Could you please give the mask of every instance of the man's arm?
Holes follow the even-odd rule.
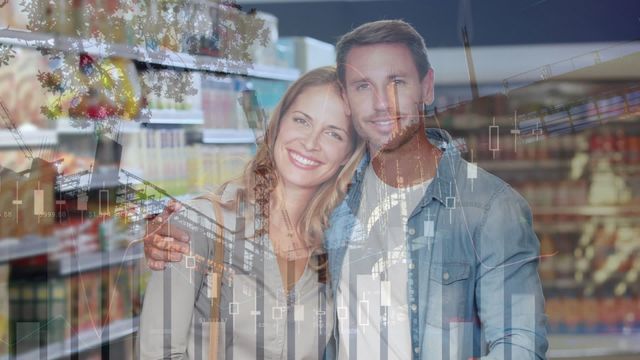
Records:
[[[148,266],[153,270],[163,270],[168,262],[177,262],[182,260],[182,254],[189,254],[189,236],[187,232],[172,223],[172,216],[181,209],[181,205],[177,202],[171,201],[165,208],[161,214],[149,219],[143,240],[144,244],[144,251]]]
[[[537,270],[539,259],[539,242],[533,230],[531,210],[525,200],[511,188],[507,186],[495,195],[479,230],[476,244],[479,257],[476,282],[476,300],[482,325],[489,348],[489,353],[484,359],[545,359],[548,346],[546,335],[546,317],[544,313],[544,300],[540,281]]]

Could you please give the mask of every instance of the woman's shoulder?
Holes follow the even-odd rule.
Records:
[[[199,195],[187,202],[188,206],[208,217],[215,217],[218,215],[217,211],[221,210],[222,214],[235,213],[235,211],[237,204],[238,195],[244,191],[241,186],[233,183],[229,183],[219,187],[216,191],[204,193]]]

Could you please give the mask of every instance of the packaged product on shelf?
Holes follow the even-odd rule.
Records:
[[[54,196],[54,187],[57,171],[53,164],[40,159],[34,158],[28,176],[24,176],[7,169],[0,170],[0,180],[3,186],[3,190],[0,196],[0,213],[3,225],[0,231],[0,238],[20,238],[26,235],[45,235],[50,234],[55,221]],[[17,199],[19,203],[13,203]]]
[[[10,302],[9,283],[9,274],[10,268],[9,264],[0,264],[0,356],[4,356],[8,354],[9,350],[9,344],[10,340],[9,331]]]
[[[574,333],[579,332],[581,326],[582,320],[580,312],[578,311],[579,307],[579,299],[574,296],[565,296],[562,301],[563,301],[563,306],[565,313],[563,319],[566,327],[566,331],[570,333]]]
[[[238,94],[235,90],[235,84],[233,78],[229,77],[218,77],[211,75],[202,78],[202,106],[204,114],[204,127],[209,129],[228,128],[238,128],[237,98]]]
[[[49,292],[47,302],[48,306],[47,327],[49,339],[48,343],[51,343],[61,341],[69,337],[69,332],[70,330],[68,325],[69,315],[67,300],[66,285],[65,280],[61,278],[55,278],[53,279],[48,279],[48,282],[44,284],[48,286],[48,290]]]
[[[28,14],[25,10],[25,6],[18,1],[6,1],[4,6],[0,7],[0,27],[13,29],[26,30],[29,23]],[[40,18],[45,20],[48,6],[40,6],[38,7],[34,7],[34,11],[39,12]]]
[[[218,3],[214,2],[209,3],[201,2],[186,2],[182,8],[179,17],[180,23],[184,24],[182,34],[180,47],[182,52],[199,55],[204,55],[214,57],[220,56],[220,40],[218,32],[219,20]]]
[[[254,41],[249,50],[253,64],[276,66],[278,65],[277,45],[279,36],[278,31],[278,20],[276,16],[264,12],[258,11],[255,16],[258,19],[264,22],[263,28],[267,29],[269,33],[269,36],[265,44],[262,44],[261,41]],[[242,16],[248,16],[243,14]]]
[[[73,291],[71,293],[77,303],[77,331],[79,332],[88,330],[92,331],[99,330],[103,325],[103,305],[102,300],[105,293],[103,287],[103,280],[101,276],[101,271],[93,271],[91,272],[81,273],[71,278]]]
[[[98,233],[99,224],[101,221],[101,217],[91,218],[77,218],[73,217],[67,219],[65,222],[57,224],[54,230],[54,238],[57,243],[57,248],[51,253],[51,259],[55,260],[73,255],[97,252],[100,248]]]
[[[606,295],[608,296],[600,298],[599,305],[599,311],[600,323],[598,332],[603,333],[614,333],[618,332],[621,328],[621,314],[618,307],[618,302],[616,298],[610,295]]]
[[[19,199],[19,191],[15,184],[19,184],[22,180],[22,176],[6,168],[2,168],[0,171],[0,183],[2,186],[2,192],[0,192],[0,214],[2,221],[2,226],[0,226],[0,239],[5,239],[10,238],[17,239],[20,235],[18,229],[18,222],[16,222],[16,207],[13,202],[15,199]]]
[[[548,329],[550,333],[558,333],[560,329],[562,320],[562,305],[559,297],[551,296],[546,294],[545,305],[545,312],[547,316],[547,323]]]
[[[201,168],[201,163],[200,148],[201,144],[195,144],[185,148],[185,156],[186,156],[184,177],[186,182],[187,189],[187,193],[193,193],[199,191],[198,184],[198,180],[200,176]]]
[[[598,323],[599,319],[598,310],[599,308],[597,299],[593,297],[584,297],[581,301],[581,311],[580,313],[583,320],[584,326],[584,332],[589,333],[596,333],[598,330]]]
[[[20,129],[22,125],[31,124],[39,128],[46,128],[48,125],[45,118],[41,112],[41,107],[47,104],[48,98],[47,94],[38,80],[38,75],[39,71],[45,72],[48,71],[47,59],[35,50],[29,49],[16,48],[16,53],[15,58],[11,59],[8,65],[4,65],[0,66],[0,82],[3,86],[0,89],[0,99],[8,111],[14,124]],[[1,123],[0,128],[6,128],[4,123]]]
[[[556,278],[554,266],[555,261],[554,257],[545,257],[540,260],[539,267],[539,272],[541,280],[543,284],[553,282]],[[553,240],[549,234],[545,233],[540,238],[540,254],[554,254],[556,250],[554,245]]]
[[[301,73],[320,67],[335,64],[335,46],[331,44],[309,37],[284,37],[277,40],[278,57],[280,66],[299,69]]]
[[[285,81],[278,81],[263,79],[252,79],[251,83],[258,101],[258,107],[263,110],[266,115],[267,120],[275,107],[286,91],[289,83]],[[242,90],[250,85],[244,84],[239,84],[235,89]]]
[[[249,162],[253,154],[251,148],[245,145],[225,145],[220,147],[220,158],[219,163],[220,179],[222,182],[227,181],[240,176],[247,163]]]

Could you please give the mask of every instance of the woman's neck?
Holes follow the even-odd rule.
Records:
[[[316,189],[308,189],[291,186],[287,186],[283,184],[279,184],[273,193],[276,194],[276,201],[272,203],[271,212],[278,211],[285,211],[294,226],[299,222],[307,205],[311,200]]]

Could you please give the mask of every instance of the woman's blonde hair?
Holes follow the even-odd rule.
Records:
[[[272,200],[272,194],[279,180],[275,165],[273,150],[283,117],[301,93],[311,87],[329,85],[333,86],[336,94],[341,95],[335,67],[323,67],[307,72],[291,85],[275,108],[273,112],[263,138],[259,143],[255,157],[248,163],[240,177],[230,182],[240,185],[246,193],[247,199],[255,204],[256,210],[255,215],[260,217],[261,228],[257,229],[256,236],[268,233],[269,206]],[[322,248],[323,234],[328,224],[328,219],[332,211],[345,196],[347,188],[365,150],[365,144],[353,129],[351,141],[353,145],[351,155],[347,162],[336,174],[321,185],[315,193],[297,225],[297,231],[303,238],[306,244],[312,252]]]

